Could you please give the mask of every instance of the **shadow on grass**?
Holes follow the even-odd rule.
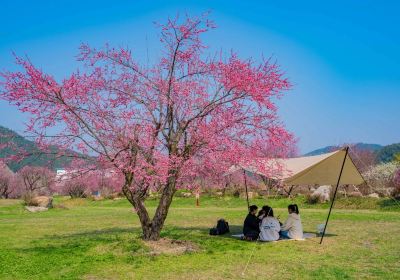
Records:
[[[239,240],[240,239],[231,235],[235,235],[242,234],[243,227],[240,225],[229,225],[230,232],[222,235],[212,236],[209,235],[209,228],[201,227],[169,227],[163,230],[162,237],[166,237],[179,239],[183,239],[186,237],[190,237],[190,235],[194,234],[203,238],[207,235],[210,239],[221,238],[226,239]],[[326,233],[324,237],[325,238],[337,236],[337,234],[330,233]],[[305,231],[304,233],[316,234],[315,232]],[[317,234],[314,238],[321,238]]]
[[[140,233],[140,228],[138,227],[123,228],[119,227],[114,227],[112,228],[98,229],[96,230],[79,232],[68,234],[55,234],[46,236],[45,238],[56,239],[65,239],[74,238],[87,237],[91,237],[95,239],[101,239],[108,235],[112,235],[114,236],[120,234],[127,233],[131,233],[136,234]]]
[[[381,209],[386,210],[400,210],[400,200],[397,200],[393,198],[388,198],[390,199],[385,199],[378,202],[379,205]]]
[[[140,241],[139,234],[140,236],[140,229],[136,227],[128,228],[113,227],[113,228],[100,229],[96,230],[79,232],[68,234],[58,234],[46,235],[40,238],[32,240],[29,247],[19,249],[19,252],[39,254],[44,253],[50,255],[61,255],[65,254],[77,256],[80,255],[85,255],[87,251],[88,251],[99,246],[107,248],[108,245],[112,249],[118,248],[128,252],[134,252],[139,250],[143,247]]]
[[[124,228],[118,227],[109,228],[65,234],[54,234],[45,236],[39,239],[33,240],[28,248],[23,248],[19,249],[20,252],[38,254],[44,254],[49,256],[60,255],[72,255],[78,257],[85,257],[93,253],[92,249],[102,248],[103,255],[107,254],[111,255],[116,251],[123,251],[126,255],[146,250],[141,239],[141,229],[137,227]],[[244,242],[231,235],[242,233],[242,225],[230,225],[230,232],[224,235],[214,236],[209,236],[209,228],[203,227],[188,227],[166,226],[161,233],[161,237],[170,239],[191,241],[197,244],[203,249],[211,253],[218,250],[245,250],[248,246],[248,242]],[[326,234],[325,239],[336,235],[334,234]]]
[[[116,227],[105,229],[81,232],[71,234],[53,235],[44,237],[47,239],[53,239],[57,240],[64,239],[79,239],[83,238],[86,239],[88,238],[94,241],[102,242],[103,241],[118,240],[118,235],[128,233],[133,235],[131,236],[140,239],[141,235],[141,230],[139,227],[125,228]],[[162,238],[180,239],[191,238],[189,239],[196,238],[194,239],[208,237],[212,239],[216,237],[209,235],[209,228],[205,227],[189,227],[169,226],[165,226],[161,233]],[[243,227],[240,225],[230,225],[230,232],[222,235],[218,235],[217,237],[238,240],[237,238],[232,236],[233,235],[241,234]],[[336,234],[328,233],[324,237],[330,237],[337,236]],[[312,232],[306,231],[304,233],[316,233]]]

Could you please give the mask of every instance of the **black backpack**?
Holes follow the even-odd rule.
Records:
[[[221,219],[217,221],[217,226],[213,228],[211,228],[209,234],[212,235],[221,235],[226,233],[230,231],[229,228],[229,224],[223,219]]]

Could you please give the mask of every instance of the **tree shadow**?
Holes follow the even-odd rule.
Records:
[[[114,227],[66,234],[55,234],[47,235],[32,241],[29,247],[19,248],[18,251],[26,253],[45,254],[51,255],[58,254],[65,254],[82,255],[94,248],[100,246],[111,246],[110,253],[114,249],[121,249],[128,253],[134,253],[138,251],[145,250],[141,238],[141,231],[140,227]],[[209,235],[209,228],[203,226],[195,227],[166,226],[161,233],[161,237],[177,240],[193,241],[208,251],[214,251],[216,246],[221,247],[230,244],[239,250],[247,248],[246,242],[237,242],[242,240],[231,235],[242,234],[242,225],[230,225],[230,232],[222,235],[212,236]],[[336,236],[336,234],[328,233],[324,238]],[[313,232],[304,232],[308,234]]]
[[[136,227],[127,228],[113,227],[114,228],[109,228],[63,234],[51,234],[32,240],[29,247],[19,248],[18,251],[26,253],[42,253],[51,255],[54,254],[81,254],[89,250],[94,247],[111,244],[120,245],[125,248],[130,248],[134,251],[141,247],[139,235],[140,235],[140,228]],[[127,236],[127,233],[132,234]]]
[[[112,228],[98,229],[89,231],[85,231],[73,233],[65,234],[54,234],[45,236],[46,239],[67,239],[71,238],[90,237],[95,238],[97,239],[107,235],[115,235],[125,233],[139,233],[141,228],[137,227],[132,227],[126,228],[118,227],[114,227]]]

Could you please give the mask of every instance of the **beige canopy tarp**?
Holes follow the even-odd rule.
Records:
[[[336,185],[338,180],[343,161],[347,151],[344,149],[333,152],[319,155],[284,159],[270,159],[265,162],[270,168],[275,165],[280,166],[278,174],[273,175],[271,179],[282,180],[285,185]],[[340,185],[348,184],[357,185],[361,184],[365,181],[354,164],[349,154],[347,154],[340,181]],[[230,170],[231,172],[239,169],[240,168],[252,173],[263,175],[261,172],[256,171],[254,167],[246,166],[236,167]]]
[[[256,162],[259,164],[265,164],[265,170],[279,170],[279,172],[274,172],[274,176],[268,176],[259,171],[259,169],[254,167],[255,163],[244,166],[235,166],[230,169],[228,174],[237,171],[241,169],[253,173],[265,176],[269,178],[282,181],[285,185],[331,185],[336,186],[320,242],[322,244],[328,222],[339,185],[344,185],[348,184],[357,185],[364,183],[364,179],[359,172],[349,154],[349,146],[347,148],[330,153],[314,156],[301,157],[285,159],[270,159]],[[245,180],[246,194],[247,194],[247,185]],[[249,208],[249,200],[247,195],[247,203]]]

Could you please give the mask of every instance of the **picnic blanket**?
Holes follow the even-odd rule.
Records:
[[[303,238],[301,239],[280,239],[276,241],[272,241],[272,242],[285,241],[303,241],[307,239],[316,237],[316,234],[314,233],[303,233]],[[241,234],[233,234],[232,237],[239,239],[240,239],[245,235]]]

